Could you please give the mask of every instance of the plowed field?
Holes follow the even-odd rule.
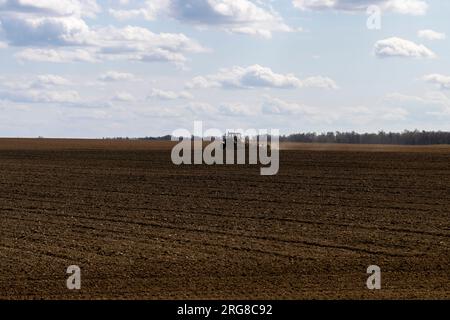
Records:
[[[126,141],[5,140],[0,140],[0,299],[225,299],[432,298],[450,298],[450,147],[337,146],[289,144],[281,151],[280,170],[277,176],[259,176],[259,166],[174,166],[170,158],[170,143]],[[82,269],[82,288],[78,292],[66,289],[66,268],[77,264]],[[379,265],[382,273],[382,289],[370,291],[366,287],[368,265]]]

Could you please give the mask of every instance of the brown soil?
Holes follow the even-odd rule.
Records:
[[[78,140],[30,140],[0,139],[0,299],[104,299],[252,299],[407,298],[450,298],[450,147],[339,146],[288,144],[282,146],[280,170],[277,176],[259,176],[259,166],[174,166],[170,159],[170,142]],[[73,292],[66,288],[66,267],[75,264],[82,268],[82,290]],[[371,291],[366,288],[367,267],[374,264],[382,269],[382,290]]]

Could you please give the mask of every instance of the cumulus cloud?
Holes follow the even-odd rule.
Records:
[[[338,89],[338,87],[335,81],[327,77],[321,76],[314,76],[306,78],[300,82],[302,82],[302,87],[329,89]]]
[[[117,18],[122,19],[127,19],[139,17],[149,20],[155,19],[158,15],[165,16],[175,19],[181,22],[203,27],[215,27],[233,33],[238,33],[261,36],[261,37],[270,38],[273,32],[290,32],[294,30],[286,25],[280,15],[271,8],[267,3],[259,2],[255,3],[248,0],[147,0],[144,5],[138,8],[126,9],[110,10],[110,13]]]
[[[136,100],[134,96],[129,93],[125,92],[118,92],[118,93],[114,95],[112,99],[113,101],[124,102],[132,102]]]
[[[0,3],[0,20],[5,38],[12,45],[22,46],[31,45],[67,45],[78,44],[84,40],[90,30],[83,19],[85,17],[93,17],[101,10],[95,0],[47,0],[43,1],[23,0],[5,0]]]
[[[122,28],[111,27],[97,29],[91,42],[99,48],[98,54],[103,58],[110,59],[121,59],[152,62],[152,61],[182,63],[186,60],[185,53],[197,53],[207,51],[199,43],[182,34],[164,33],[156,34],[145,28],[129,26]]]
[[[58,63],[81,62],[88,62],[92,63],[98,61],[93,52],[88,50],[80,49],[49,49],[31,48],[27,48],[16,53],[15,56],[19,61],[28,61],[43,62]]]
[[[193,98],[192,94],[187,91],[176,92],[172,91],[167,91],[159,89],[153,88],[151,92],[148,97],[150,99],[170,100],[185,99],[193,99]]]
[[[4,12],[8,13],[13,12],[22,12],[31,13],[42,16],[48,15],[55,16],[82,16],[93,17],[100,12],[100,7],[95,0],[46,0],[42,1],[28,0],[2,0],[0,3],[0,12]]]
[[[0,100],[2,100],[17,103],[38,104],[42,104],[75,105],[83,104],[85,101],[75,88],[77,84],[65,77],[55,74],[40,74],[36,75],[12,75],[4,77],[0,77]]]
[[[143,18],[147,20],[155,20],[158,16],[167,11],[169,4],[169,0],[153,0],[151,1],[145,1],[141,7],[130,9],[109,9],[109,13],[114,17],[120,20],[124,20],[136,18]],[[121,2],[121,6],[127,5],[129,2]]]
[[[83,40],[84,45],[69,49],[59,47],[55,49],[51,48],[27,48],[17,53],[16,57],[21,60],[65,63],[68,62],[95,62],[109,60],[126,60],[146,62],[169,62],[181,65],[187,60],[186,54],[203,52],[208,51],[195,41],[182,34],[176,34],[166,33],[156,34],[145,28],[128,26],[123,28],[111,27],[99,28],[89,31],[89,36]]]
[[[351,12],[365,12],[369,6],[376,5],[383,11],[412,15],[422,15],[426,14],[428,7],[427,2],[422,0],[293,0],[292,2],[294,7],[303,11],[308,10],[322,11],[325,10],[333,10]]]
[[[381,1],[381,8],[389,11],[401,14],[416,15],[425,15],[428,9],[428,5],[426,1],[418,0],[389,0],[387,1]]]
[[[448,76],[440,74],[430,74],[423,77],[423,78],[426,82],[437,85],[440,89],[450,90],[450,76]]]
[[[57,46],[72,45],[82,45],[89,33],[89,29],[87,25],[82,19],[74,17],[33,17],[27,18],[21,15],[1,16],[3,32],[7,41],[13,46],[26,46],[53,45]]]
[[[33,88],[47,88],[63,86],[67,86],[71,84],[71,82],[67,79],[58,75],[48,74],[44,75],[41,75],[37,76],[35,80],[31,82],[30,87]]]
[[[135,80],[135,76],[133,74],[129,73],[113,71],[109,71],[97,77],[99,78],[97,79],[104,82],[114,82],[127,81],[131,81]]]
[[[392,57],[422,58],[436,58],[436,54],[425,46],[421,44],[417,44],[411,41],[396,37],[392,37],[390,38],[378,41],[375,44],[374,49],[376,56],[381,58]]]
[[[300,88],[309,87],[333,89],[337,88],[336,83],[330,78],[319,76],[310,77],[302,80],[291,74],[279,74],[274,72],[269,68],[258,65],[252,65],[247,67],[235,66],[229,69],[220,69],[217,74],[195,77],[185,85],[189,88],[244,88],[248,89],[253,88]]]
[[[0,86],[8,89],[15,90],[26,90],[45,89],[66,86],[70,85],[71,81],[63,77],[58,75],[48,74],[42,74],[44,75],[31,76],[15,78],[7,77],[9,78],[0,78]]]
[[[94,0],[65,0],[61,1],[51,0],[42,1],[20,0],[9,0],[0,3],[0,20],[3,37],[9,45],[19,47],[28,47],[17,54],[17,58],[23,61],[68,62],[91,62],[120,59],[147,62],[171,62],[181,66],[187,59],[186,54],[207,51],[200,44],[181,33],[154,33],[146,28],[133,26],[117,27],[112,26],[104,27],[98,26],[90,27],[85,21],[85,16],[92,16],[100,9]]]
[[[429,29],[424,29],[426,30],[419,30],[418,33],[418,37],[421,38],[428,40],[442,40],[446,39],[446,34]]]

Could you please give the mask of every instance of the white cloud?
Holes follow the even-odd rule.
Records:
[[[251,65],[253,66],[243,67],[236,66],[229,69],[220,69],[217,74],[195,77],[185,85],[189,88],[212,88],[216,87],[229,88],[298,88],[309,87],[333,89],[337,88],[336,82],[329,78],[320,76],[310,77],[302,80],[291,74],[279,74],[275,73],[269,68],[258,65]]]
[[[178,109],[180,114],[184,114],[187,116],[193,114],[201,116],[207,118],[216,118],[218,115],[232,117],[246,117],[255,115],[260,114],[260,107],[252,107],[239,102],[229,102],[217,104],[212,104],[203,102],[193,101],[184,106],[178,106],[174,108]]]
[[[58,16],[82,16],[93,17],[100,12],[100,7],[95,0],[38,0],[40,1],[32,0],[2,0],[0,3],[0,12],[10,13],[11,12],[21,12],[43,16],[47,15]]]
[[[264,114],[279,115],[299,115],[304,114],[313,115],[317,115],[318,111],[314,108],[304,105],[296,103],[290,103],[280,99],[276,98],[266,97],[266,98],[261,107]]]
[[[0,77],[0,100],[3,100],[16,103],[37,104],[56,104],[60,106],[68,106],[73,107],[84,106],[91,103],[80,95],[76,88],[78,84],[67,78],[56,74],[44,74],[32,75],[22,74],[20,75],[9,75],[4,77]],[[101,105],[97,101],[95,104]]]
[[[441,89],[445,89],[450,90],[450,76],[443,75],[439,74],[430,74],[423,77],[423,78],[426,82],[431,83],[436,85]]]
[[[120,6],[124,6],[129,4],[131,0],[115,0],[116,3],[117,1]]]
[[[312,76],[314,77],[309,77],[302,80],[302,87],[312,88],[333,89],[338,89],[338,87],[334,80],[331,79],[327,77],[319,76]]]
[[[28,48],[18,52],[15,56],[18,60],[25,61],[45,62],[58,63],[81,62],[96,62],[98,61],[93,52],[88,50],[80,49],[46,49],[32,48]]]
[[[294,7],[303,11],[306,10],[316,10],[337,9],[344,9],[345,6],[340,1],[332,0],[293,0],[292,3]],[[362,10],[362,8],[360,7],[355,7],[354,9]]]
[[[428,5],[426,1],[418,0],[389,0],[385,1],[381,1],[381,8],[387,11],[390,11],[401,14],[416,15],[425,15],[428,9]]]
[[[0,41],[0,49],[4,49],[8,47],[7,43]]]
[[[224,103],[219,105],[218,110],[221,114],[231,116],[252,116],[257,114],[257,110],[241,103]]]
[[[158,15],[167,10],[169,4],[169,0],[153,0],[151,1],[145,1],[141,7],[133,9],[109,9],[109,13],[114,17],[120,20],[124,20],[136,18],[142,18],[148,20],[155,20]],[[126,2],[122,2],[121,5],[123,6],[129,3]]]
[[[116,93],[112,99],[113,101],[124,102],[132,102],[136,100],[134,96],[126,92],[118,92],[117,95]]]
[[[297,121],[301,122],[305,121],[309,123],[331,124],[332,123],[339,119],[339,114],[333,110],[324,109],[304,104],[297,101],[295,102],[289,102],[281,99],[268,96],[265,96],[261,106],[261,111],[264,115],[271,116],[276,116],[285,119],[294,119]]]
[[[181,66],[187,59],[185,54],[203,52],[207,51],[200,44],[181,33],[154,33],[143,27],[126,26],[121,28],[112,26],[102,27],[98,26],[90,27],[84,20],[85,15],[91,16],[97,11],[95,1],[85,0],[64,0],[60,2],[55,0],[36,1],[26,0],[14,1],[10,0],[0,5],[0,20],[3,36],[9,45],[20,47],[28,47],[16,55],[21,60],[56,62],[62,63],[69,62],[91,62],[109,60],[127,60],[147,62],[171,62]]]
[[[401,14],[416,15],[425,15],[428,9],[428,5],[426,1],[420,0],[293,0],[292,2],[295,8],[305,11],[306,10],[314,10],[318,11],[329,10],[345,11],[350,12],[366,12],[367,8],[372,5],[378,5],[382,11],[392,12]]]
[[[436,58],[436,54],[422,44],[417,44],[411,41],[396,37],[392,37],[387,39],[381,40],[376,42],[374,48],[376,56],[381,58],[390,57],[397,57],[420,58]]]
[[[77,91],[71,90],[56,91],[50,90],[51,91],[41,90],[27,90],[25,91],[0,91],[0,99],[2,99],[14,102],[31,103],[75,103],[80,101],[80,96]]]
[[[259,2],[255,3],[248,0],[160,0],[154,1],[147,0],[143,6],[126,10],[122,9],[118,10],[113,9],[109,12],[118,19],[127,19],[139,17],[149,20],[154,20],[158,15],[167,16],[182,22],[204,27],[215,27],[233,33],[238,33],[261,36],[261,37],[270,38],[273,32],[290,32],[294,30],[286,25],[280,15],[271,8],[267,3]]]
[[[99,80],[105,82],[113,82],[128,81],[132,81],[136,79],[134,75],[130,73],[119,72],[115,71],[109,71],[97,77]]]
[[[121,59],[152,62],[152,61],[182,63],[186,60],[185,53],[197,53],[206,51],[207,50],[195,41],[182,34],[164,33],[156,34],[145,28],[139,27],[128,26],[123,28],[109,27],[97,29],[91,42],[99,48],[98,54],[103,58],[110,59]]]
[[[381,123],[385,125],[386,123],[391,122],[397,123],[398,122],[407,121],[409,116],[411,115],[409,111],[403,107],[395,106],[373,106],[369,107],[365,106],[356,106],[354,107],[346,107],[341,109],[338,113],[338,117],[343,121],[352,125],[352,126],[359,125],[363,125],[362,130],[366,131],[368,126],[374,123]]]
[[[444,33],[434,31],[430,29],[427,29],[423,30],[419,30],[418,33],[418,37],[421,38],[428,40],[442,40],[446,39],[446,34]]]
[[[0,21],[5,39],[12,45],[24,46],[29,45],[69,45],[78,44],[84,41],[89,32],[89,28],[83,19],[85,17],[94,17],[101,10],[95,0],[45,0],[41,1],[27,0],[6,0],[0,3]]]
[[[12,16],[1,16],[2,28],[6,39],[10,45],[17,46],[26,46],[31,45],[35,46],[44,45],[53,45],[57,46],[72,45],[83,45],[89,34],[89,27],[82,19],[74,17],[34,17],[28,18],[21,15],[14,15]]]
[[[443,92],[431,91],[422,96],[417,96],[409,95],[398,93],[394,93],[386,95],[383,100],[394,105],[401,104],[403,108],[405,108],[413,112],[412,115],[414,115],[419,121],[423,121],[425,115],[432,116],[432,117],[449,116],[450,114],[450,98],[446,96]]]
[[[51,62],[65,63],[68,62],[93,62],[109,60],[127,60],[147,62],[170,62],[181,65],[187,60],[185,54],[203,52],[207,51],[201,45],[182,34],[174,34],[166,33],[156,34],[145,28],[128,26],[124,28],[109,27],[97,29],[89,33],[90,35],[85,40],[85,46],[70,49],[60,48],[55,49],[41,48],[27,48],[18,53],[16,57],[20,60]]]
[[[72,83],[67,79],[58,75],[48,74],[33,76],[19,77],[9,77],[0,79],[0,86],[1,86],[10,90],[28,90],[45,89],[70,85]]]
[[[387,94],[383,97],[383,101],[394,102],[406,103],[417,102],[424,102],[424,99],[417,96],[413,96],[400,93],[396,92]]]
[[[189,113],[192,113],[198,115],[209,115],[217,113],[217,108],[213,106],[210,104],[202,102],[191,102],[187,104],[186,109]]]
[[[35,83],[34,81],[35,86],[40,86],[44,87],[51,86],[64,86],[70,84],[70,81],[65,78],[58,75],[46,74],[48,75],[41,75],[37,76],[37,79]]]
[[[172,91],[167,91],[153,88],[151,92],[148,97],[150,99],[154,98],[162,100],[167,100],[186,99],[193,99],[193,98],[192,94],[187,91],[176,92]]]

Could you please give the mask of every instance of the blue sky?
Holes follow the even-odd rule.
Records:
[[[284,133],[311,131],[365,131],[417,129],[434,130],[450,130],[450,25],[448,18],[450,2],[434,0],[225,0],[154,0],[144,1],[122,0],[0,0],[0,136],[95,137],[163,135],[180,128],[192,129],[194,120],[203,120],[204,126],[222,129],[275,128]],[[369,16],[366,11],[369,6],[376,6],[375,21],[379,21],[379,28],[367,28]]]

